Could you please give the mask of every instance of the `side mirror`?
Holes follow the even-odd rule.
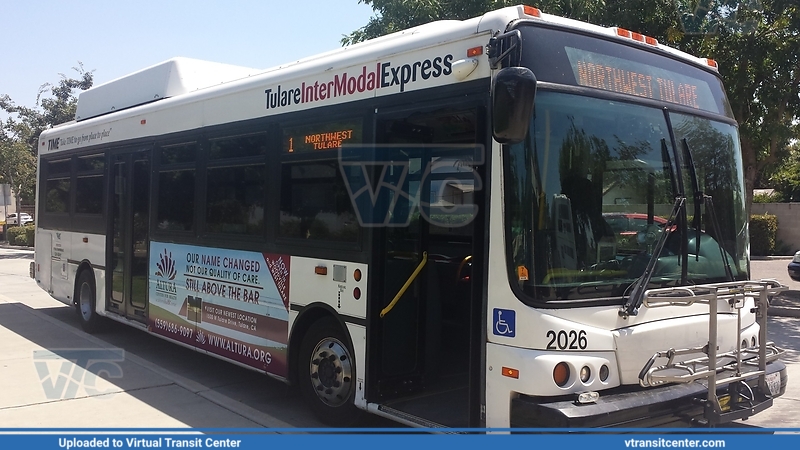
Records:
[[[533,109],[536,90],[537,81],[533,73],[530,69],[522,67],[507,67],[500,70],[493,80],[492,93],[492,114],[493,136],[499,142],[505,144],[512,144],[520,142],[526,137]]]

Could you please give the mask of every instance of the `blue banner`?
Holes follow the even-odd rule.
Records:
[[[512,435],[506,430],[455,430],[461,432],[449,434],[430,434],[441,430],[399,429],[335,429],[317,430],[301,429],[185,430],[100,430],[0,430],[0,448],[74,449],[225,448],[307,448],[320,445],[329,448],[369,448],[413,450],[454,448],[509,449],[552,444],[562,448],[575,448],[580,445],[589,448],[637,449],[642,448],[700,448],[751,449],[763,446],[784,446],[788,449],[800,444],[800,429],[771,429],[737,428],[733,429],[700,430],[688,429],[661,431],[636,429],[625,433],[597,430],[514,430]]]

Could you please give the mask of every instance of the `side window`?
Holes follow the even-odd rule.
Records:
[[[45,170],[46,176],[44,194],[44,211],[47,213],[69,213],[70,208],[71,164],[71,158],[53,160],[45,161]]]
[[[344,119],[328,122],[283,128],[283,157],[281,175],[280,217],[278,233],[279,237],[336,242],[357,242],[359,235],[359,224],[340,170],[338,158],[338,148],[345,144],[357,144],[363,141],[363,127],[361,119]]]
[[[351,204],[346,187],[339,171],[337,159],[310,163],[287,163],[282,165],[280,221],[279,236],[294,238],[319,240],[357,242],[359,225]]]
[[[104,173],[105,159],[103,155],[91,155],[77,157],[75,188],[76,192],[75,209],[75,213],[99,215],[103,212]]]
[[[197,143],[193,142],[162,147],[159,152],[160,162],[158,177],[157,229],[167,231],[190,231],[194,229],[195,193],[195,166],[197,150]]]
[[[265,157],[267,149],[266,134],[261,133],[253,135],[232,137],[210,140],[209,145],[209,156],[206,191],[207,197],[206,224],[208,232],[254,235],[260,235],[265,231],[264,220],[266,185],[266,170]]]

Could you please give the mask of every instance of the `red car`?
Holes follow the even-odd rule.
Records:
[[[647,230],[648,222],[648,215],[641,213],[604,213],[603,217],[616,235],[627,236],[636,235]],[[653,216],[653,223],[663,227],[668,221],[660,216]]]

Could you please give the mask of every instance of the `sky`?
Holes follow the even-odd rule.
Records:
[[[187,57],[259,69],[263,69],[341,47],[341,37],[364,26],[374,14],[372,8],[355,0],[169,0],[0,0],[0,18],[4,40],[0,52],[0,95],[7,93],[17,105],[34,107],[40,86],[46,83],[57,84],[61,74],[74,78],[79,76],[72,68],[82,63],[85,70],[93,71],[95,86],[174,57]]]

